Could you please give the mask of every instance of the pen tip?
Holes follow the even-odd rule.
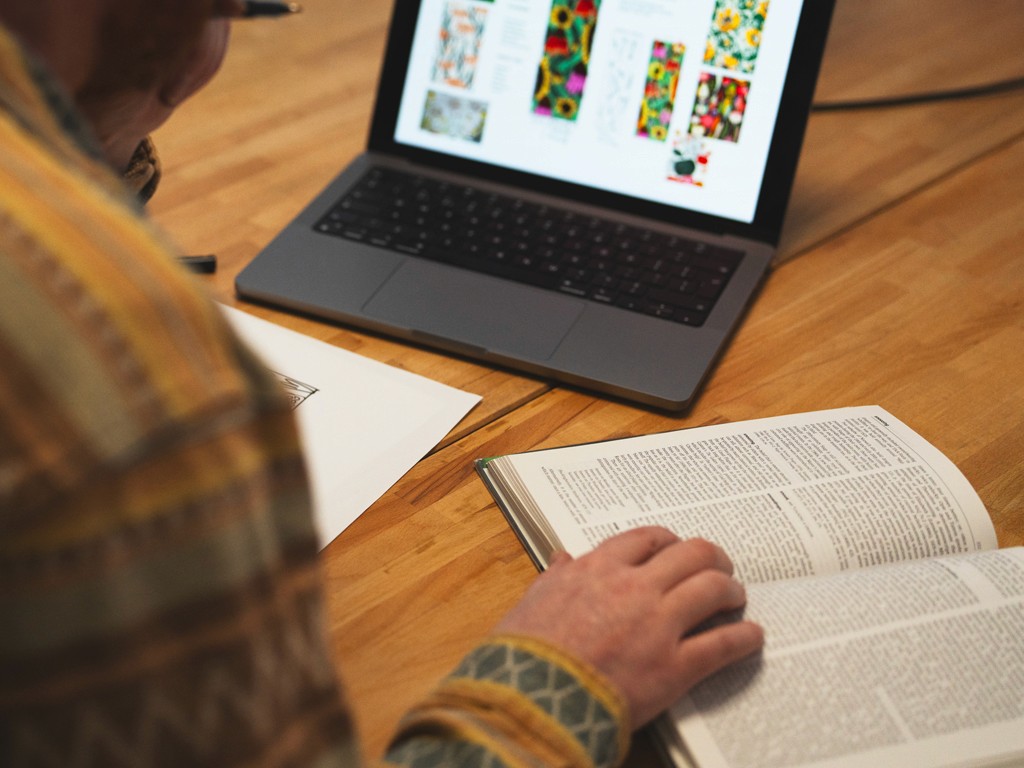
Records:
[[[291,13],[299,13],[303,10],[302,6],[298,3],[292,2],[287,3],[288,8]]]

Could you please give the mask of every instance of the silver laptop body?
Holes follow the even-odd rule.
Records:
[[[683,411],[691,404],[768,272],[790,192],[834,2],[707,0],[691,3],[573,0],[398,0],[394,10],[368,149],[339,174],[236,278],[240,296],[669,411]],[[579,251],[581,238],[636,250],[626,267],[599,260],[597,269],[578,268],[579,258],[551,279],[519,281],[519,267],[477,269],[471,257],[451,252],[460,234],[490,245],[492,233],[464,214],[482,198],[540,215],[513,227],[529,238],[517,246],[522,261],[554,271],[559,249]],[[387,200],[420,184],[426,227],[421,246],[405,220],[391,227],[357,203],[370,178],[387,180]],[[704,252],[735,255],[717,290],[697,289],[687,276],[708,274]],[[679,260],[672,277],[651,290],[629,280],[664,260],[661,253]],[[689,291],[684,310],[661,307],[671,290]],[[456,222],[441,240],[439,210]],[[539,238],[557,220],[561,235]]]

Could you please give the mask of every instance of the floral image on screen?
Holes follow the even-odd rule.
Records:
[[[433,80],[452,86],[467,88],[471,87],[476,72],[488,8],[469,4],[463,0],[451,0],[445,8],[439,35],[439,47],[433,70]]]
[[[637,135],[663,142],[667,139],[673,112],[681,65],[685,52],[684,44],[654,41],[647,73],[647,79],[637,127]]]
[[[704,59],[705,64],[745,74],[753,73],[760,47],[762,34],[769,4],[768,0],[717,0]]]
[[[732,142],[738,142],[748,97],[750,82],[706,72],[700,74],[696,101],[690,124],[690,133],[696,136]]]
[[[482,140],[487,116],[488,103],[433,91],[429,91],[427,97],[421,124],[422,129],[429,132],[478,143]]]
[[[545,39],[544,52],[538,71],[533,102],[533,111],[537,114],[575,121],[582,101],[589,67],[591,47],[596,28],[600,0],[553,0]]]
[[[671,181],[688,184],[700,187],[704,185],[708,170],[711,153],[707,142],[694,135],[677,131],[673,139],[668,178]]]

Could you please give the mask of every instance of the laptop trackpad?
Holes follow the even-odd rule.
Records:
[[[365,314],[396,326],[481,348],[485,351],[510,354],[520,358],[544,360],[550,357],[584,308],[583,301],[488,276],[415,259],[407,259],[364,307]]]

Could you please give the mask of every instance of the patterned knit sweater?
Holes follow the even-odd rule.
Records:
[[[146,218],[134,194],[102,164],[93,141],[50,77],[0,27],[0,766],[357,766],[362,761],[325,639],[316,546],[304,467],[288,403],[264,369],[230,332],[198,283],[177,264],[163,235]],[[614,766],[627,749],[626,712],[618,694],[592,670],[555,649],[519,637],[487,640],[402,721],[385,762],[402,766]]]

